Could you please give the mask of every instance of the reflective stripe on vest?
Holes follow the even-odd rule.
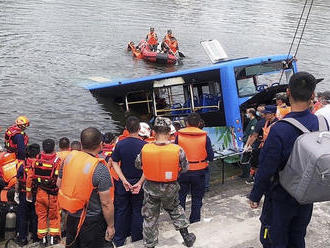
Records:
[[[262,148],[263,147],[266,140],[267,139],[271,128],[276,122],[271,123],[273,124],[268,125],[269,123],[269,121],[266,121],[264,127],[262,128],[263,130],[263,137],[261,143],[260,142],[259,148]]]
[[[29,139],[29,138],[23,130],[16,125],[13,125],[7,129],[5,133],[5,147],[8,151],[12,152],[16,152],[17,150],[17,144],[14,144],[13,141],[13,137],[17,134],[22,134],[24,138],[24,145],[27,146]]]
[[[189,163],[189,170],[200,170],[204,169],[208,166],[208,162],[206,161],[207,155],[206,146],[206,142],[207,132],[195,127],[187,127],[178,131],[178,143],[184,150],[186,154],[187,159]]]
[[[94,171],[97,165],[101,162],[105,164],[105,161],[92,156],[84,152],[80,151],[72,151],[70,155],[68,155],[65,162],[63,166],[63,178],[62,176],[61,186],[59,190],[58,199],[60,207],[70,212],[70,213],[74,213],[84,208],[87,204],[90,198],[92,192],[94,188],[93,186],[92,179]]]
[[[16,177],[17,173],[17,167],[18,161],[16,158],[16,157],[15,153],[11,153],[3,152],[1,153],[0,154],[0,175],[2,175],[4,181],[8,184],[12,179]]]
[[[0,196],[0,201],[3,202],[8,202],[7,195],[8,190],[3,189],[2,191],[1,189]]]
[[[147,180],[158,182],[172,182],[177,180],[180,169],[179,164],[179,158],[180,146],[174,144],[162,145],[150,144],[146,144],[141,151],[142,167],[144,175]]]

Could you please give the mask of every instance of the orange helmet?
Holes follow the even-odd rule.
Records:
[[[25,128],[29,126],[29,119],[25,116],[19,116],[16,120],[15,122],[17,126],[19,126]]]

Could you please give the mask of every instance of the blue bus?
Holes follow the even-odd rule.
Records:
[[[289,55],[274,55],[255,58],[244,58],[222,61],[213,65],[132,79],[109,81],[103,78],[97,78],[85,87],[94,95],[105,97],[124,107],[125,111],[135,112],[146,115],[151,119],[157,116],[165,116],[170,118],[174,121],[183,121],[184,117],[193,112],[199,113],[205,123],[205,128],[211,139],[214,150],[218,155],[229,149],[239,151],[243,148],[242,140],[243,134],[244,116],[243,112],[250,107],[256,107],[260,104],[270,104],[276,93],[285,91],[289,80],[292,74],[297,72],[296,61]]]

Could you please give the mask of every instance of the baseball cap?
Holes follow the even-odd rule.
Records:
[[[267,114],[273,114],[271,113],[275,114],[277,110],[277,107],[273,105],[266,105],[263,111],[262,112],[262,113]]]

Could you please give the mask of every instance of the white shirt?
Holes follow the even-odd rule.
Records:
[[[315,115],[320,116],[320,115],[324,116],[330,126],[330,104],[328,104],[326,105],[317,111],[316,111]]]

